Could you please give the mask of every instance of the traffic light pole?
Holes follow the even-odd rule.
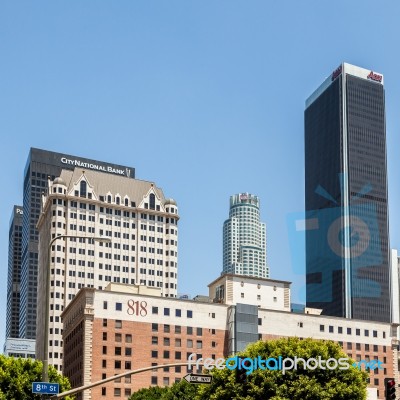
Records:
[[[69,395],[72,395],[97,386],[128,376],[140,373],[157,369],[178,366],[187,366],[192,364],[190,363],[173,363],[175,364],[170,364],[154,366],[144,368],[136,370],[129,371],[121,374],[112,376],[108,378],[83,386],[76,388],[70,390],[50,397],[50,399],[59,399]],[[201,362],[199,365],[203,365]]]

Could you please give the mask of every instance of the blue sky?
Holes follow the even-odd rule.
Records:
[[[264,1],[209,0],[199,1],[40,1],[5,1],[0,4],[0,133],[1,137],[0,178],[2,183],[0,231],[0,267],[2,271],[0,309],[0,347],[4,343],[8,238],[8,226],[13,204],[21,204],[23,170],[30,146],[136,167],[137,178],[155,181],[164,191],[166,196],[176,198],[180,209],[179,266],[179,293],[207,294],[207,285],[220,274],[222,259],[222,225],[228,214],[230,194],[248,191],[261,197],[261,219],[267,223],[267,252],[272,278],[293,281],[293,301],[301,300],[304,275],[295,273],[292,268],[286,220],[289,214],[304,210],[303,112],[305,99],[343,61],[382,73],[385,77],[390,209],[391,246],[400,248],[399,211],[399,105],[400,101],[399,2],[302,0]]]

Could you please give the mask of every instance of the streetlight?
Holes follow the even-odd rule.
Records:
[[[100,242],[110,243],[112,241],[108,238],[68,235],[59,235],[54,238],[49,242],[48,249],[48,260],[46,274],[46,295],[45,293],[46,301],[44,331],[44,357],[43,361],[42,382],[48,382],[48,375],[49,371],[48,360],[49,325],[50,291],[50,275],[51,253],[51,248],[54,242],[59,239],[77,238],[78,239],[88,239]]]

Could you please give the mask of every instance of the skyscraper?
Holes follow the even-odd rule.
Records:
[[[306,101],[305,118],[305,177],[307,306],[321,308],[324,314],[352,318],[390,322],[390,293],[387,178],[384,81],[381,74],[345,63],[338,67]]]
[[[36,226],[40,215],[42,194],[46,191],[49,175],[52,180],[61,173],[62,169],[73,170],[76,166],[88,170],[100,171],[119,176],[123,176],[131,178],[135,178],[135,170],[132,168],[88,159],[39,149],[31,148],[29,154],[24,173],[23,194],[23,205],[24,209],[23,220],[22,253],[20,299],[19,322],[19,338],[35,339],[36,331],[36,309],[38,262],[38,233]]]
[[[38,277],[36,354],[39,359],[43,359],[46,310],[46,273],[50,275],[49,340],[49,362],[61,370],[63,355],[62,331],[65,327],[61,319],[61,313],[81,288],[88,287],[104,290],[110,283],[130,285],[131,294],[145,291],[174,299],[177,295],[177,282],[178,208],[175,201],[164,197],[163,191],[152,182],[127,178],[122,176],[113,176],[100,172],[75,168],[74,171],[63,170],[58,178],[48,183],[48,191],[43,198],[43,208],[38,222],[39,242],[39,266]],[[118,314],[134,312],[123,307],[114,310]],[[92,239],[93,237],[107,239],[106,243]]]
[[[223,229],[223,273],[230,273],[265,278],[269,278],[269,270],[266,259],[266,227],[265,223],[260,222],[260,202],[257,196],[247,193],[242,193],[230,196],[230,205],[229,218],[224,222]]]
[[[7,301],[6,324],[6,338],[19,338],[19,321],[20,289],[21,256],[22,230],[22,223],[23,209],[19,206],[14,206],[10,221],[9,234],[8,274],[7,289]]]

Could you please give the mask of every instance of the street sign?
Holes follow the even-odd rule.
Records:
[[[210,375],[193,374],[189,374],[184,377],[184,379],[188,382],[194,384],[211,384],[212,380],[212,376]]]
[[[33,382],[32,385],[32,393],[45,394],[58,394],[59,392],[59,384],[57,383],[37,382]]]

